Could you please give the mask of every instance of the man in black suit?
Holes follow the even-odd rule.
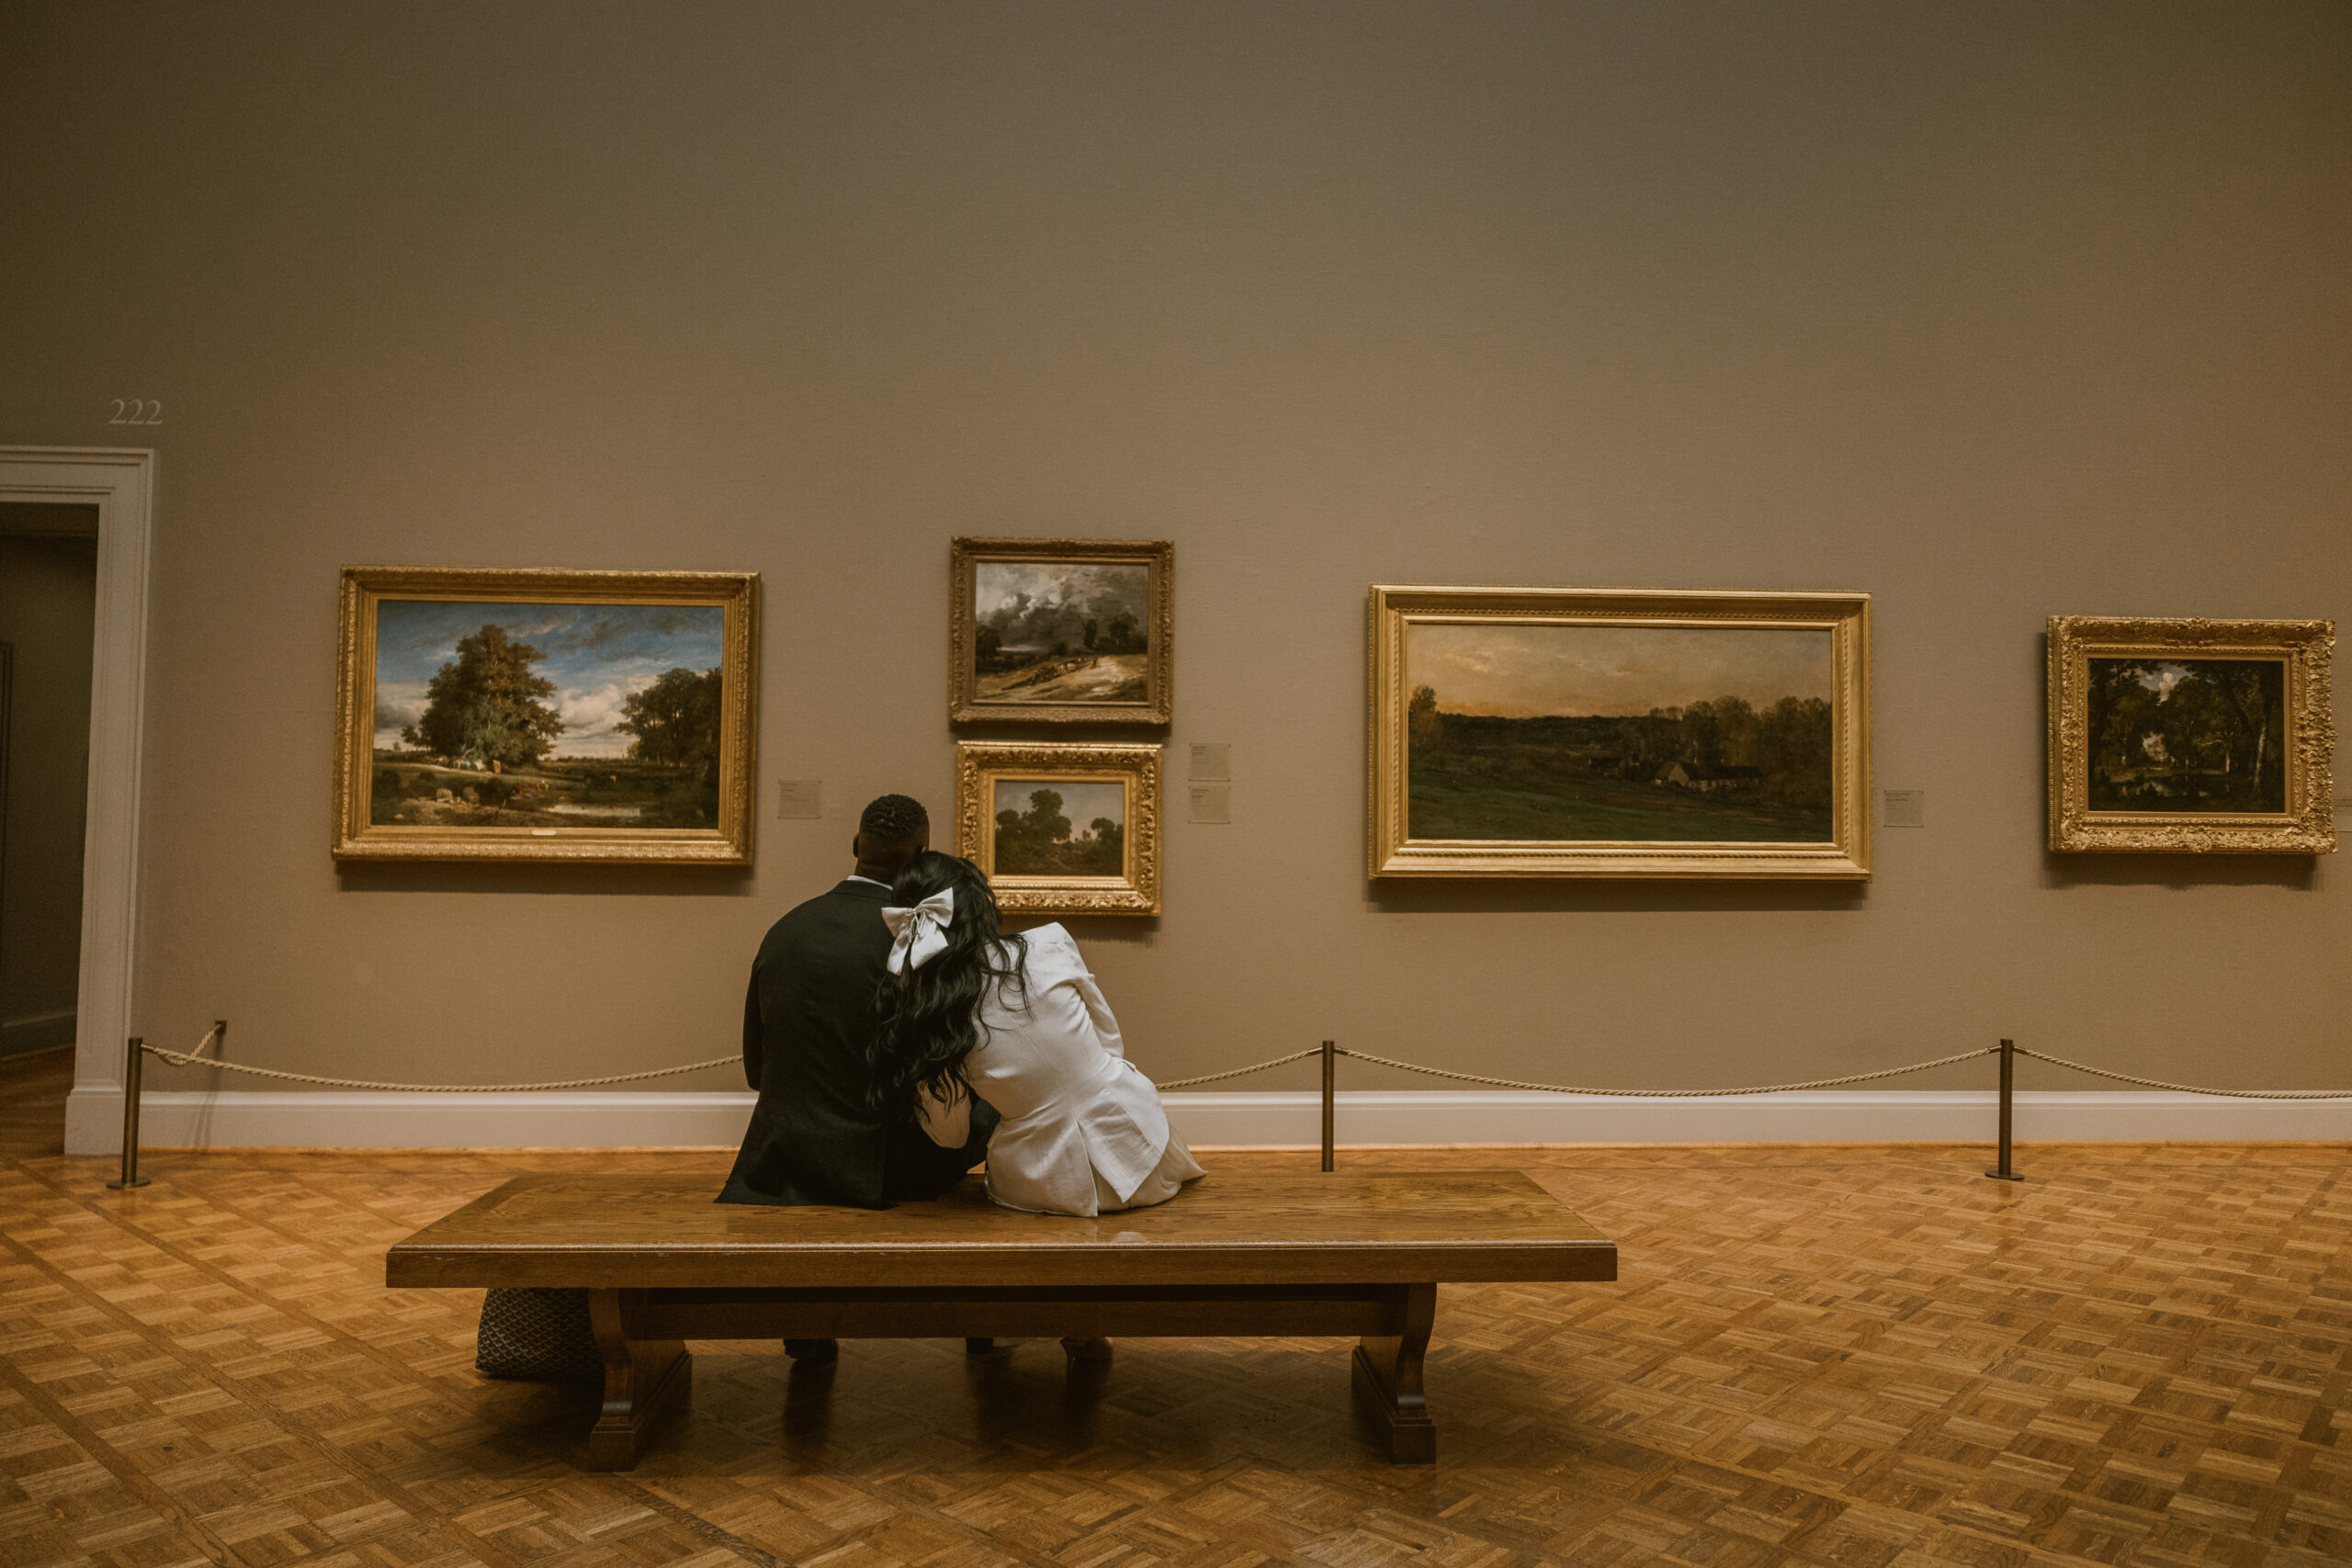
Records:
[[[961,1149],[941,1149],[911,1122],[891,1123],[870,1107],[868,1051],[876,1030],[876,1001],[892,940],[881,915],[896,876],[929,845],[929,818],[921,804],[903,795],[886,795],[866,807],[853,843],[855,872],[833,889],[790,910],[768,931],[754,964],[744,1011],[744,1061],[747,1078],[760,1095],[737,1159],[718,1201],[753,1204],[835,1204],[874,1208],[940,1196],[981,1160],[998,1116],[985,1102],[975,1102],[970,1139]]]

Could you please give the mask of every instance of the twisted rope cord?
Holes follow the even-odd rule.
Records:
[[[2114,1072],[2018,1046],[2016,1054],[2098,1077],[2145,1088],[2203,1095],[2257,1100],[2352,1100],[2352,1091],[2250,1091],[2181,1085]]]
[[[1237,1077],[1320,1055],[1320,1048],[1313,1048],[1253,1065],[1223,1072],[1159,1084],[1155,1087],[1164,1090],[1182,1089]]]
[[[1550,1093],[1634,1098],[1688,1098],[1744,1096],[1837,1086],[1884,1078],[1997,1054],[1997,1047],[1986,1047],[1921,1063],[1860,1074],[1793,1083],[1729,1089],[1637,1089],[1552,1086],[1453,1072],[1342,1049],[1336,1054],[1376,1065],[1492,1087]]]
[[[364,1090],[464,1093],[512,1092],[597,1087],[694,1072],[741,1062],[740,1053],[690,1065],[619,1075],[544,1083],[492,1085],[475,1084],[405,1084],[341,1078],[283,1071],[172,1051],[150,1044],[141,1045],[146,1052],[174,1066],[222,1068],[276,1079]]]

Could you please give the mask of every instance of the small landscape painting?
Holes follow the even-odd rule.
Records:
[[[2048,848],[2058,853],[2329,853],[2335,846],[2330,674],[2335,626],[2327,620],[2058,615],[2048,621]]]
[[[1159,913],[1159,811],[1162,748],[1157,743],[1046,743],[965,741],[957,744],[956,852],[973,861],[988,877],[1001,908],[1009,915],[1153,915]]]
[[[957,538],[951,553],[952,718],[959,722],[1166,723],[1170,714],[1172,547],[1165,542]]]
[[[716,604],[519,604],[386,599],[378,604],[370,823],[423,826],[712,829],[718,824],[725,611]]]
[[[998,874],[1019,876],[1120,876],[1125,869],[1125,787],[1116,781],[997,777],[994,781],[993,869]]]
[[[1407,634],[1408,829],[1414,840],[1828,842],[1833,834],[1835,656],[1831,631],[1820,628],[1460,624],[1414,623]]]
[[[2280,658],[2092,658],[2086,660],[2089,734],[2088,807],[2092,811],[2283,813],[2287,806],[2286,765],[2287,660]]]

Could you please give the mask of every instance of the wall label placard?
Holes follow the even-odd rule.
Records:
[[[1194,743],[1188,746],[1189,761],[1188,778],[1194,781],[1206,782],[1224,782],[1231,780],[1230,762],[1230,745],[1226,743]]]
[[[778,798],[777,818],[788,819],[813,819],[821,818],[821,784],[820,780],[778,780],[777,784]]]
[[[1904,790],[1890,789],[1883,791],[1883,825],[1890,828],[1922,828],[1925,824],[1924,790],[1907,789]]]
[[[1188,803],[1188,820],[1194,823],[1216,824],[1229,824],[1231,820],[1231,784],[1224,782],[1190,782],[1187,786]]]

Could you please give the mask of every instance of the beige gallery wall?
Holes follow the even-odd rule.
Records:
[[[840,874],[856,806],[892,787],[948,807],[944,583],[950,535],[1024,532],[1172,538],[1179,558],[1178,719],[1167,739],[1233,746],[1234,823],[1169,826],[1162,919],[1080,930],[1148,1069],[1181,1077],[1337,1037],[1359,1048],[1499,1074],[1625,1085],[1723,1085],[1849,1071],[2015,1037],[2156,1075],[2270,1088],[2346,1084],[2346,871],[2311,860],[2052,859],[2041,848],[2041,626],[2051,613],[2344,617],[2352,612],[2352,11],[2340,5],[966,4],[8,5],[0,19],[0,441],[159,447],[138,1025],[171,1042],[226,1014],[244,1060],[360,1077],[526,1079],[691,1061],[731,1047],[748,958],[769,920]],[[1868,886],[1368,885],[1363,873],[1363,592],[1370,581],[1865,590],[1875,595],[1876,782],[1926,792],[1927,827],[1884,830]],[[760,777],[822,779],[823,820],[760,820],[757,871],[350,868],[327,855],[335,572],[353,562],[758,570],[765,582]],[[160,427],[109,428],[117,398],[161,400]]]

